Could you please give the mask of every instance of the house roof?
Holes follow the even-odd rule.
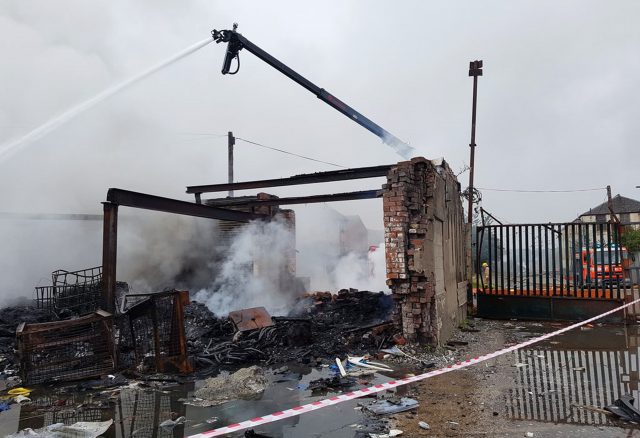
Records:
[[[640,201],[624,197],[619,194],[612,198],[612,209],[616,214],[627,213],[640,213]],[[608,206],[608,202],[605,202],[581,214],[580,217],[585,216],[604,214],[610,214]]]

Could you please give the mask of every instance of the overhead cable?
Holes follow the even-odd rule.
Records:
[[[281,149],[264,145],[259,143],[238,137],[235,137],[235,139],[254,145],[286,154],[294,156],[312,161],[321,163],[341,168],[348,168],[338,164],[325,161],[298,154]]]
[[[563,193],[584,192],[595,191],[606,190],[606,187],[597,188],[581,189],[554,190],[535,190],[513,189],[484,188],[476,187],[480,190],[492,191],[503,192],[530,193]]]

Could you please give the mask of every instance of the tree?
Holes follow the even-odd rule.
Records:
[[[627,248],[628,252],[636,252],[640,251],[640,229],[627,228],[621,236],[620,240],[622,245]]]

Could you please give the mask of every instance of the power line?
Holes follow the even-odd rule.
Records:
[[[479,190],[491,191],[506,192],[529,193],[563,193],[584,192],[595,191],[606,190],[606,187],[597,188],[581,189],[557,190],[531,190],[509,189],[485,188],[478,187]]]
[[[337,164],[317,159],[306,156],[301,155],[281,149],[268,146],[255,142],[238,137],[235,137],[236,140],[244,141],[244,142],[261,147],[283,153],[312,161],[321,163],[341,168],[346,168],[348,167]]]

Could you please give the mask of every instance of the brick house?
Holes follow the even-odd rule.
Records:
[[[625,225],[636,223],[640,223],[640,201],[618,195],[612,198],[612,209],[622,224]],[[608,206],[608,202],[605,202],[583,213],[578,217],[578,221],[589,223],[605,223],[611,220],[611,213]]]

